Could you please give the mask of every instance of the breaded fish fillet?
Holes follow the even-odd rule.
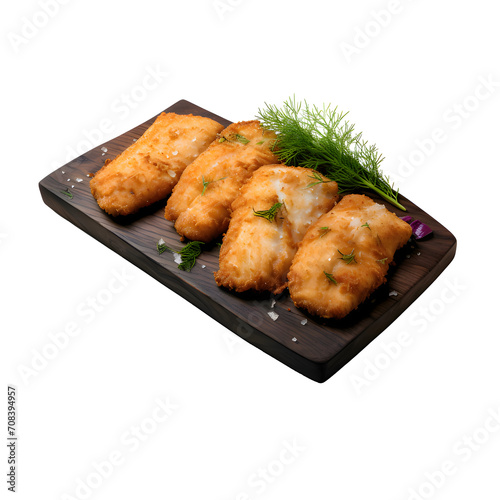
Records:
[[[273,132],[262,129],[258,120],[230,124],[219,137],[186,169],[168,201],[165,213],[166,219],[175,221],[175,228],[180,235],[189,239],[208,242],[215,238],[228,228],[231,204],[238,195],[240,187],[252,176],[253,172],[261,166],[279,162],[271,150],[275,142],[276,136]]]
[[[100,207],[113,216],[132,214],[140,209],[164,198],[171,192],[186,167],[201,153],[205,150],[224,127],[215,121],[204,117],[163,112],[138,140],[113,160],[100,169],[90,181],[91,192],[96,199]]]
[[[263,166],[255,172],[249,182],[242,187],[241,193],[231,206],[233,211],[228,231],[224,237],[219,259],[219,269],[215,274],[216,284],[241,292],[251,289],[259,291],[267,290],[277,294],[286,289],[286,276],[299,243],[308,229],[319,217],[332,208],[338,199],[338,188],[336,183],[316,174],[313,170],[299,167],[289,167],[281,165]]]
[[[386,281],[385,277],[396,250],[405,245],[412,233],[411,227],[381,205],[364,195],[347,195],[330,212],[322,216],[307,232],[297,251],[288,275],[290,295],[296,306],[307,310],[311,313],[326,318],[343,318],[360,304],[378,287]]]

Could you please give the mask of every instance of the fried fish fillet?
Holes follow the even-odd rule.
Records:
[[[321,176],[313,177],[314,170],[298,167],[289,167],[281,165],[263,166],[255,172],[249,182],[242,187],[241,193],[232,204],[233,211],[228,231],[224,237],[219,256],[219,270],[214,274],[217,284],[241,292],[251,289],[258,291],[270,291],[276,294],[286,289],[286,277],[299,243],[308,229],[319,217],[332,208],[338,199],[338,188],[336,183]]]
[[[326,318],[342,318],[355,309],[377,288],[385,282],[387,271],[397,249],[405,245],[412,233],[411,227],[381,205],[364,195],[347,195],[331,211],[321,217],[307,232],[295,256],[288,275],[290,295],[296,306],[305,309],[312,314]]]
[[[252,176],[253,172],[261,166],[279,162],[272,150],[276,137],[275,133],[262,129],[258,120],[230,124],[219,136],[184,172],[167,203],[165,214],[166,219],[175,221],[175,228],[180,235],[189,239],[208,242],[215,238],[228,228],[231,204],[237,196],[242,185]]]
[[[101,208],[111,215],[129,215],[140,209],[164,198],[171,192],[186,167],[201,153],[205,150],[223,128],[222,125],[211,119],[204,117],[163,112],[138,140],[113,160],[100,169],[90,181],[91,192]]]

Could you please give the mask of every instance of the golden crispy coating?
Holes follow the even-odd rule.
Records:
[[[381,205],[363,195],[347,195],[330,212],[322,216],[307,232],[297,251],[288,275],[290,295],[296,306],[307,310],[311,313],[326,318],[342,318],[355,309],[377,288],[385,282],[385,276],[396,251],[406,243],[412,234],[411,227]]]
[[[184,170],[198,155],[204,151],[222,129],[222,125],[208,118],[190,115],[178,115],[174,113],[161,113],[155,121],[137,141],[113,160],[100,169],[90,182],[91,191],[101,208],[113,216],[132,214],[140,209],[164,198],[171,192]]]
[[[310,176],[314,171],[304,168],[279,165],[263,166],[255,172],[249,182],[242,187],[241,193],[232,204],[233,211],[228,231],[224,237],[219,259],[219,269],[215,274],[216,284],[241,292],[251,289],[259,291],[267,290],[276,294],[286,289],[286,276],[299,243],[310,226],[323,214],[332,208],[338,199],[338,191],[336,182],[318,183],[314,186],[306,187],[318,181]],[[278,211],[272,222],[265,218],[255,215],[254,210],[258,212],[268,210],[274,205]]]
[[[166,219],[176,221],[175,228],[180,235],[189,239],[207,242],[215,238],[228,228],[231,204],[237,196],[240,188],[251,176],[255,170],[264,165],[279,162],[271,150],[276,138],[274,132],[263,130],[257,120],[232,124],[221,132],[220,136],[186,169],[168,201],[165,213]]]

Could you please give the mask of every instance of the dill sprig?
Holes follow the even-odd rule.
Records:
[[[324,226],[319,228],[320,232],[320,238],[324,236],[331,230],[328,226]]]
[[[203,242],[195,241],[190,242],[186,245],[180,250],[176,250],[168,247],[163,239],[160,239],[157,244],[157,249],[160,254],[167,250],[173,253],[178,253],[181,257],[181,263],[177,265],[179,269],[189,272],[194,266],[196,262],[196,258],[202,253],[201,245],[205,245]]]
[[[253,210],[255,216],[264,218],[268,220],[269,222],[273,222],[278,212],[281,208],[283,204],[284,203],[278,202],[277,201],[270,209],[261,211],[257,211]]]
[[[341,257],[338,258],[344,260],[347,264],[351,264],[352,262],[357,263],[357,262],[355,259],[354,249],[353,249],[350,254],[346,254],[342,253],[340,250],[336,250],[341,254]]]
[[[333,276],[333,275],[325,271],[323,271],[323,272],[327,279],[336,285],[338,284],[338,283],[334,277]]]
[[[321,108],[309,105],[306,101],[297,103],[294,98],[289,98],[281,108],[267,104],[264,110],[259,109],[257,117],[265,128],[275,131],[278,135],[276,150],[278,158],[287,165],[311,168],[322,173],[327,177],[337,182],[340,192],[348,192],[363,189],[373,190],[385,200],[405,211],[405,208],[397,201],[399,191],[395,191],[388,177],[383,175],[380,166],[383,158],[374,145],[369,145],[362,138],[362,133],[354,133],[354,126],[345,119],[347,113],[343,113],[328,105]]]
[[[206,190],[209,184],[220,181],[225,179],[227,177],[223,177],[212,181],[208,180],[209,181],[205,180],[204,176],[202,174],[202,181],[203,189],[201,195],[202,196],[204,196]]]
[[[311,178],[315,179],[315,181],[310,183],[306,186],[306,189],[322,183],[326,183],[335,182],[332,180],[326,180],[316,171],[314,171],[312,175],[308,176]]]

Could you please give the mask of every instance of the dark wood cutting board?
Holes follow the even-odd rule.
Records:
[[[119,254],[174,291],[239,336],[300,373],[318,382],[324,382],[358,353],[393,321],[430,285],[453,259],[456,249],[456,239],[447,229],[410,201],[401,196],[401,201],[408,211],[404,213],[386,203],[386,207],[398,215],[410,215],[429,225],[433,230],[433,235],[426,240],[411,243],[397,253],[395,266],[391,266],[387,283],[354,312],[342,321],[324,320],[313,317],[296,308],[286,292],[276,297],[269,294],[264,296],[238,295],[218,287],[212,275],[218,268],[218,245],[208,246],[199,258],[191,272],[179,271],[169,251],[159,255],[156,248],[157,241],[162,237],[169,247],[182,248],[181,243],[172,223],[164,219],[165,200],[143,210],[138,214],[125,218],[113,218],[102,211],[90,193],[88,174],[100,170],[106,158],[113,158],[138,139],[154,121],[154,117],[126,133],[89,151],[58,169],[38,183],[44,202],[60,215]],[[182,114],[191,113],[212,118],[227,126],[230,122],[183,99],[164,111]],[[366,193],[378,202],[384,202],[370,193]],[[72,198],[65,193],[69,188]],[[108,149],[103,156],[103,147]]]

